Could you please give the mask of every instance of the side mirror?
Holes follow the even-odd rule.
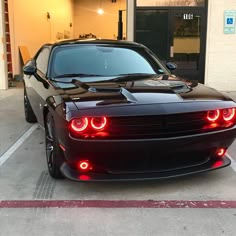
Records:
[[[177,69],[177,65],[175,63],[171,62],[167,62],[166,67],[171,71],[173,71]]]
[[[23,68],[23,70],[24,74],[29,75],[34,75],[35,74],[37,69],[35,64],[34,61],[29,61]]]

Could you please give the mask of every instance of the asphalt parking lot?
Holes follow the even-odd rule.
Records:
[[[12,88],[7,91],[0,91],[0,236],[12,235],[135,235],[236,235],[236,225],[236,142],[232,145],[227,154],[232,160],[232,166],[217,171],[167,180],[142,182],[104,183],[79,183],[64,179],[64,180],[55,181],[48,176],[45,157],[44,144],[44,131],[37,126],[26,123],[24,119],[23,106],[23,89],[19,88]]]

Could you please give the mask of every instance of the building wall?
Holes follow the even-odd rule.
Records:
[[[75,0],[75,26],[74,33],[75,37],[79,37],[80,35],[92,33],[98,37],[108,39],[116,39],[118,30],[118,10],[126,10],[126,0],[117,0],[115,4],[110,0]],[[124,11],[122,15],[123,15],[123,36],[126,37],[126,11]],[[99,15],[96,10],[101,7],[104,11],[104,15]]]
[[[236,91],[236,34],[224,34],[224,10],[236,10],[235,0],[229,0],[225,1],[219,0],[209,0],[208,13],[208,24],[207,41],[206,62],[205,79],[205,83],[210,86],[216,88],[220,90],[227,91],[232,90]]]
[[[37,1],[33,0],[9,0],[9,6],[11,38],[12,53],[13,65],[13,74],[19,74],[21,70],[21,66],[18,47],[23,45],[28,47],[30,56],[34,55],[41,45],[47,42],[53,41],[60,37],[64,36],[64,33],[69,34],[73,37],[73,29],[74,21],[73,23],[74,11],[74,0],[43,0]],[[47,19],[47,11],[50,15],[50,19]],[[72,23],[72,27],[70,27],[70,23]]]

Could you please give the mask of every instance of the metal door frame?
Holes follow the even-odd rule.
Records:
[[[168,42],[169,46],[168,49],[169,51],[167,52],[170,57],[170,48],[173,44],[173,37],[174,39],[173,32],[173,16],[175,12],[195,12],[201,14],[201,24],[200,45],[200,55],[199,64],[200,74],[200,78],[203,78],[198,82],[204,83],[205,79],[205,71],[206,51],[206,45],[207,37],[206,39],[207,33],[207,20],[208,4],[208,0],[205,0],[205,6],[203,7],[152,7],[154,6],[148,7],[137,7],[136,0],[135,3],[134,26],[134,41],[136,41],[136,12],[139,10],[167,10],[168,12],[168,33],[169,31],[168,38]]]

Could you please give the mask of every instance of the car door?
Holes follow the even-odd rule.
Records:
[[[33,59],[37,69],[35,74],[30,76],[26,76],[25,81],[26,88],[27,94],[28,97],[33,110],[37,118],[38,123],[42,125],[44,121],[43,116],[43,110],[45,103],[45,101],[48,95],[48,84],[46,76],[47,72],[49,56],[50,55],[51,47],[49,46],[43,46],[36,55],[34,59]]]

